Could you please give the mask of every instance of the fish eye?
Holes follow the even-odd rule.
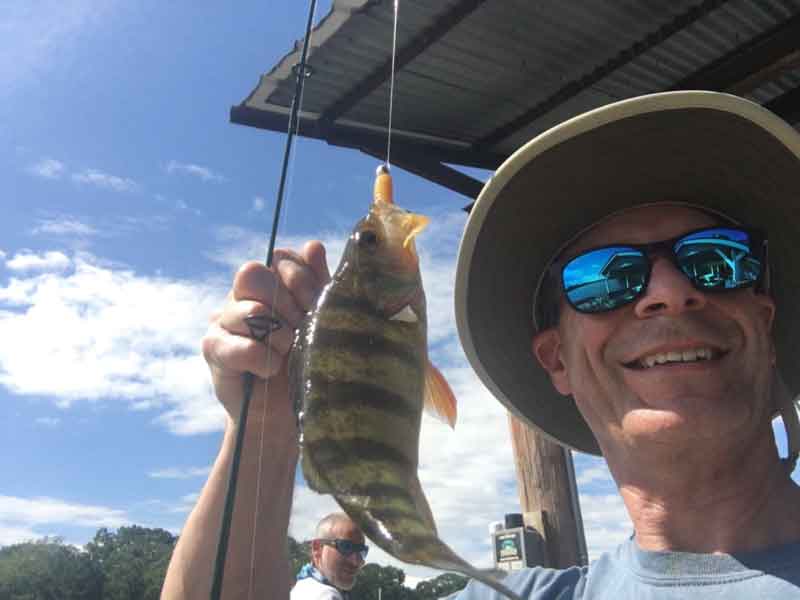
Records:
[[[357,243],[359,247],[364,248],[370,250],[374,249],[378,243],[378,236],[374,231],[370,230],[364,230],[356,233],[355,238]]]

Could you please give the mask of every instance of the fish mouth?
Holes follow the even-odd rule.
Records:
[[[693,344],[693,345],[677,348],[661,348],[647,352],[636,358],[622,364],[627,368],[643,371],[657,367],[718,361],[728,354],[728,350],[708,344]]]

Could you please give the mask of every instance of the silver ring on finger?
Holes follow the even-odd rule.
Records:
[[[268,336],[272,333],[280,329],[283,325],[279,319],[265,315],[252,315],[244,318],[244,321],[248,328],[251,337],[257,341],[265,343]]]

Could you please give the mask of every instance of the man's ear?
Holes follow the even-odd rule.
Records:
[[[322,549],[322,544],[317,540],[311,540],[310,550],[311,562],[315,567],[319,566]]]
[[[561,358],[561,345],[560,334],[557,328],[553,327],[536,334],[532,341],[532,350],[534,355],[541,365],[548,373],[554,386],[559,393],[566,396],[571,393],[566,367]]]

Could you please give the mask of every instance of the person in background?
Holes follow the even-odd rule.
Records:
[[[291,600],[347,600],[349,591],[353,587],[358,573],[364,565],[368,550],[363,534],[354,522],[344,513],[333,513],[324,517],[317,526],[314,538],[311,542],[311,563],[304,566],[298,575],[296,583],[290,594]]]

